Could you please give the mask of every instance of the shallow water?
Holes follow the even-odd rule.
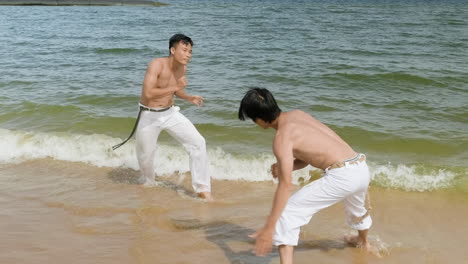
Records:
[[[461,1],[418,1],[387,3],[376,1],[354,2],[238,1],[174,1],[168,6],[155,8],[127,7],[2,7],[0,38],[2,73],[0,77],[0,132],[2,136],[0,162],[4,163],[50,157],[60,160],[84,162],[99,166],[137,168],[131,141],[128,148],[110,154],[109,147],[128,135],[136,116],[137,104],[146,65],[154,57],[167,55],[168,38],[176,32],[185,32],[195,41],[193,58],[188,71],[188,92],[205,96],[205,105],[201,109],[178,100],[184,114],[192,120],[206,139],[217,179],[237,179],[266,180],[270,176],[249,167],[267,168],[271,159],[270,148],[273,131],[264,132],[250,123],[237,120],[238,104],[244,92],[251,86],[266,87],[274,92],[283,110],[298,108],[310,113],[333,128],[358,151],[366,153],[380,174],[379,185],[410,190],[428,190],[452,187],[467,193],[466,183],[468,152],[467,126],[468,85],[466,45],[468,37],[465,27],[468,23],[467,8]],[[172,156],[182,152],[166,134],[160,140]],[[158,170],[159,175],[185,169],[177,160]],[[389,179],[396,175],[398,185]]]

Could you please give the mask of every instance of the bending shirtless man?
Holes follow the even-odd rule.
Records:
[[[271,211],[264,227],[252,235],[256,240],[255,251],[257,255],[263,256],[271,250],[272,244],[279,246],[279,251],[282,264],[288,264],[293,262],[293,249],[298,243],[300,227],[308,223],[315,213],[340,201],[344,201],[348,226],[359,231],[357,236],[347,238],[348,242],[362,248],[371,249],[366,236],[373,221],[365,208],[365,200],[370,177],[364,154],[358,154],[332,130],[308,114],[299,110],[295,110],[288,112],[282,112],[271,93],[266,89],[255,88],[248,91],[241,102],[239,110],[239,119],[244,120],[249,117],[259,126],[265,129],[274,128],[276,132],[273,144],[273,152],[277,160],[272,166],[272,176],[279,179]],[[293,189],[292,182],[292,171],[301,169],[310,164],[325,171],[323,177],[308,184],[289,197]]]
[[[179,142],[183,145],[190,155],[190,165],[192,180],[192,187],[199,196],[207,200],[212,200],[209,170],[209,163],[206,150],[205,140],[190,121],[179,111],[179,107],[174,106],[174,95],[198,106],[202,106],[203,100],[202,96],[190,95],[184,91],[187,84],[186,75],[187,65],[191,59],[193,42],[189,37],[181,34],[175,34],[169,41],[169,49],[170,53],[168,57],[156,58],[149,63],[144,80],[140,102],[141,115],[136,134],[136,152],[140,168],[143,174],[146,186],[155,186],[154,161],[157,145],[157,138],[162,130],[166,131]]]

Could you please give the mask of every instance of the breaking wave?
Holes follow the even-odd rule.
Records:
[[[116,151],[112,151],[111,146],[119,143],[121,139],[101,134],[84,135],[65,133],[47,133],[29,132],[14,130],[0,129],[0,163],[6,164],[11,163],[18,163],[29,160],[48,158],[59,160],[75,162],[81,162],[100,167],[120,167],[138,170],[138,164],[135,153],[134,140],[130,141]],[[466,175],[466,169],[457,169],[434,167],[427,165],[381,164],[370,163],[369,165],[373,179],[373,184],[384,187],[402,189],[408,191],[429,191],[453,187],[459,177]],[[268,181],[272,180],[269,170],[270,166],[275,160],[271,154],[263,153],[259,154],[237,155],[229,153],[218,147],[208,150],[211,164],[211,174],[214,179],[223,180]],[[161,176],[166,174],[183,173],[189,171],[189,156],[182,147],[177,145],[168,145],[160,144],[158,148],[155,161],[156,173]],[[295,183],[306,181],[313,175],[319,174],[319,170],[310,167],[296,172],[293,176]]]

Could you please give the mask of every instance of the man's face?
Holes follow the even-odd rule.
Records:
[[[185,44],[182,42],[180,42],[171,48],[171,52],[175,59],[175,60],[184,65],[187,65],[191,58],[192,54],[192,46],[189,44]]]
[[[263,129],[267,129],[269,127],[269,123],[265,122],[265,121],[259,118],[256,118],[254,122],[259,126],[263,128]]]

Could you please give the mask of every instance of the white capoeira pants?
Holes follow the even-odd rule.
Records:
[[[161,131],[165,130],[182,145],[189,154],[190,158],[190,167],[192,179],[192,186],[195,192],[210,192],[211,188],[209,170],[209,162],[207,154],[205,140],[190,121],[185,116],[179,112],[180,108],[173,105],[170,109],[163,112],[142,111],[138,125],[136,135],[136,150],[138,162],[143,175],[145,186],[156,186],[155,177],[154,163],[157,146],[157,140]]]
[[[346,216],[346,222],[352,228],[358,230],[364,230],[369,229],[372,224],[372,220],[369,214],[356,224],[353,220],[366,214],[365,202],[368,186],[370,182],[370,174],[366,162],[362,161],[357,164],[348,164],[344,167],[325,171],[323,177],[308,184],[292,195],[289,199],[285,208],[276,224],[273,241],[276,246],[285,245],[296,246],[298,243],[300,227],[308,223],[315,213],[340,201],[344,201],[344,205]]]

